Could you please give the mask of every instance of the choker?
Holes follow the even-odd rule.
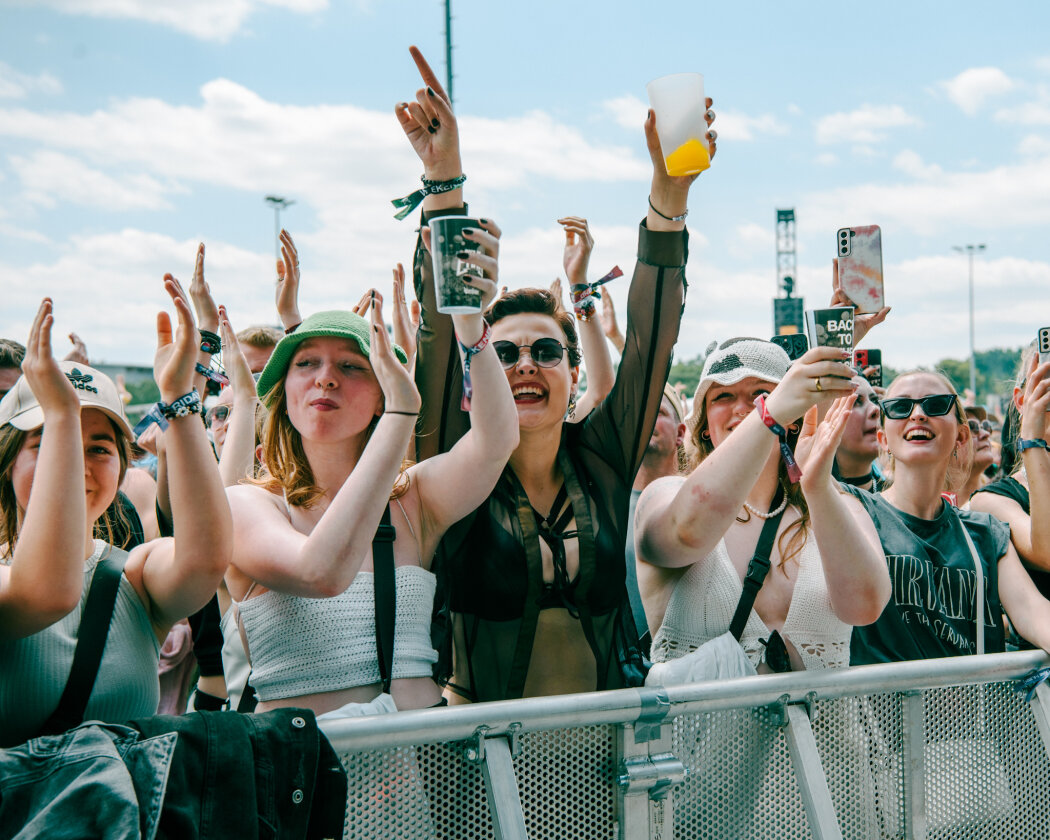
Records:
[[[867,474],[857,477],[841,477],[839,480],[844,483],[853,486],[861,486],[873,481],[873,473],[870,469]]]

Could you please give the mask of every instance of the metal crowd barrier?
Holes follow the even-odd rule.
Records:
[[[435,840],[628,840],[684,838],[859,838],[999,838],[1045,840],[1050,836],[1050,686],[1039,684],[1029,701],[1016,680],[1050,661],[1043,652],[1021,652],[860,667],[840,671],[781,674],[660,689],[635,689],[479,704],[330,722],[322,727],[348,770],[349,792],[345,837]]]

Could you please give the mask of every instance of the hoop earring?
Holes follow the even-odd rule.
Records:
[[[700,432],[700,437],[704,440],[710,441],[711,437],[709,430],[705,429]]]

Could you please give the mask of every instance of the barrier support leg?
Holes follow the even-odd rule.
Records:
[[[481,764],[496,840],[528,840],[521,801],[512,759],[517,747],[512,748],[512,742],[516,743],[516,735],[485,737],[485,727],[480,727],[475,734],[475,744],[466,750],[466,759]]]
[[[924,701],[922,693],[910,692],[902,695],[902,775],[905,837],[914,840],[925,840],[927,835],[926,805],[925,801],[926,789]]]
[[[803,705],[789,704],[786,708],[786,723],[785,730],[790,753],[801,792],[811,831],[816,840],[841,840],[842,836],[810,721],[808,710]]]
[[[1050,757],[1050,687],[1045,682],[1039,684],[1036,688],[1030,703],[1044,747]]]

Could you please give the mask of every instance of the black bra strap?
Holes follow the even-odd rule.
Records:
[[[372,543],[374,582],[376,645],[380,675],[384,692],[389,694],[392,677],[396,600],[393,549],[396,532],[391,523],[390,507],[388,503]]]
[[[784,510],[765,520],[754,554],[750,562],[743,583],[742,593],[729,629],[738,642],[742,635],[758,593],[770,568],[770,558],[773,544]],[[784,491],[778,490],[771,504],[770,511],[775,510],[782,498]]]
[[[122,572],[127,555],[123,552],[116,553],[108,546],[106,552],[96,565],[79,625],[78,634],[71,670],[57,707],[42,727],[39,734],[45,735],[65,732],[82,723],[88,702],[96,681],[110,626]]]

